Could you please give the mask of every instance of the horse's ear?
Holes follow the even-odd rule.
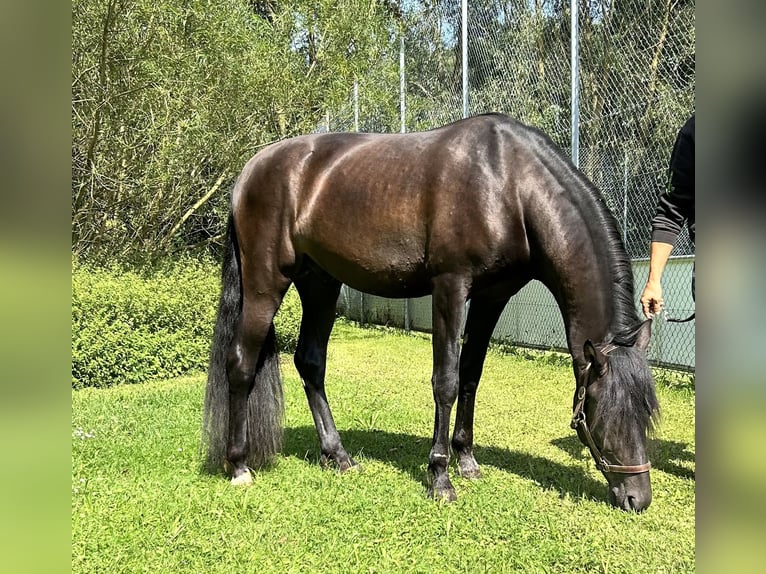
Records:
[[[652,320],[648,319],[641,324],[638,331],[636,340],[635,345],[638,349],[642,351],[646,351],[649,345],[651,338],[651,330]]]
[[[583,349],[586,361],[590,363],[597,373],[602,376],[606,373],[607,367],[607,356],[593,345],[592,341],[589,339],[585,341]]]

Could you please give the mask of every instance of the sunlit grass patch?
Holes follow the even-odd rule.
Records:
[[[694,572],[695,463],[694,398],[692,391],[659,384],[658,393],[663,411],[662,424],[650,442],[654,502],[641,516],[614,510],[606,503],[606,483],[568,426],[574,382],[570,366],[490,351],[476,401],[476,454],[484,475],[480,481],[463,480],[451,469],[459,500],[446,506],[426,498],[425,473],[434,417],[430,381],[431,354],[430,337],[359,328],[340,322],[331,340],[327,377],[327,393],[345,446],[362,466],[362,471],[342,474],[320,468],[318,442],[302,388],[289,355],[283,358],[286,404],[286,444],[274,468],[257,474],[252,488],[232,489],[225,477],[199,473],[199,434],[204,376],[73,392],[72,443],[72,565],[75,572],[397,572]]]

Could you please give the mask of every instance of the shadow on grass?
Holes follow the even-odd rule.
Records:
[[[594,480],[580,465],[569,466],[527,453],[497,447],[476,445],[473,451],[480,466],[491,466],[532,481],[544,488],[558,491],[562,497],[568,494],[576,498],[585,497],[606,502],[606,483]],[[415,435],[374,430],[345,429],[340,431],[344,445],[349,453],[384,462],[406,473],[414,480],[426,486],[426,466],[431,443],[430,438]],[[286,428],[283,454],[296,457],[318,465],[319,447],[316,432],[313,427]],[[457,474],[453,456],[451,473],[454,478]]]
[[[650,439],[648,447],[649,456],[653,469],[659,470],[683,479],[695,480],[695,472],[673,461],[695,461],[694,453],[688,450],[688,445],[682,442],[659,439]],[[551,440],[551,443],[575,458],[582,458],[584,447],[576,436],[568,436]]]

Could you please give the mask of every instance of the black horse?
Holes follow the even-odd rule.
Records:
[[[475,395],[493,328],[510,297],[532,279],[539,279],[553,293],[563,315],[576,381],[572,424],[609,482],[611,504],[624,509],[643,510],[652,502],[646,436],[659,407],[645,353],[650,336],[650,322],[640,322],[634,306],[632,272],[616,223],[599,192],[546,135],[505,116],[492,114],[459,121],[436,130],[407,134],[328,133],[291,138],[264,149],[246,164],[233,190],[228,244],[206,392],[203,437],[208,467],[230,469],[233,484],[251,483],[250,469],[266,465],[282,445],[282,391],[272,321],[290,284],[294,282],[302,302],[303,314],[295,360],[319,436],[323,463],[332,462],[345,471],[356,464],[341,444],[324,389],[327,344],[335,318],[335,306],[342,283],[368,293],[395,298],[433,295],[433,388],[435,419],[428,469],[431,496],[451,500],[456,496],[448,475],[450,412],[457,398],[456,422],[451,444],[461,476],[481,476],[472,451]],[[467,299],[470,303],[461,350],[461,325]]]

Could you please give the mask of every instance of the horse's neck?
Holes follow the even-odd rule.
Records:
[[[588,279],[601,272],[601,270],[584,271],[573,283],[568,283],[569,288],[564,297],[564,305],[562,311],[567,332],[567,339],[572,357],[579,361],[583,354],[583,346],[586,340],[590,340],[594,343],[602,342],[606,337],[612,322],[614,305],[612,300],[611,283],[603,280],[598,284],[593,283]]]
[[[594,343],[602,342],[613,328],[618,308],[614,281],[617,269],[611,246],[614,240],[608,219],[603,212],[605,208],[587,187],[583,177],[566,162],[550,154],[542,154],[546,169],[540,172],[541,182],[530,196],[535,198],[534,205],[527,206],[527,218],[536,236],[536,245],[542,252],[541,274],[545,277],[544,281],[556,298],[563,316],[570,352],[577,363],[582,360],[584,342],[589,339]]]
[[[556,251],[555,255],[546,257],[551,267],[545,270],[543,281],[553,294],[558,304],[563,317],[570,354],[579,363],[582,359],[584,342],[589,339],[594,343],[602,342],[606,337],[614,320],[615,308],[611,263],[606,252],[599,253],[595,250],[586,250],[575,253],[566,253],[566,247],[550,245]]]

